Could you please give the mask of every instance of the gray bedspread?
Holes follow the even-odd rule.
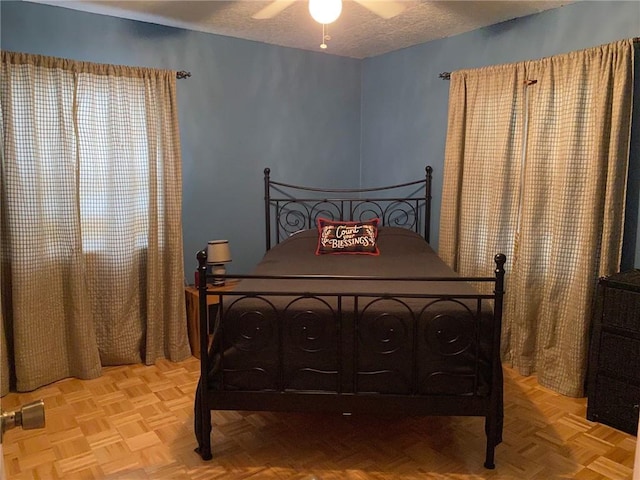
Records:
[[[381,255],[339,254],[315,255],[318,236],[317,229],[305,230],[290,237],[268,251],[253,273],[257,275],[321,275],[342,276],[346,275],[396,277],[458,277],[455,273],[442,261],[428,243],[415,232],[401,228],[383,227],[379,229],[378,242]],[[431,282],[427,287],[425,283],[404,282],[401,284],[385,282],[367,282],[357,281],[331,282],[307,280],[302,284],[298,281],[284,281],[275,284],[271,281],[250,280],[243,282],[242,289],[268,290],[267,289],[300,291],[305,290],[337,293],[347,291],[365,293],[385,293],[392,290],[408,293],[425,293],[425,287],[432,293],[476,294],[477,292],[465,282],[453,287],[451,282]]]

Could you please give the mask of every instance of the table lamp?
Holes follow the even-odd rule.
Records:
[[[225,263],[233,261],[232,259],[228,240],[213,240],[208,242],[207,253],[207,264],[211,266],[211,272],[214,277],[213,282],[213,286],[221,286],[225,285],[225,278],[216,276],[217,275],[225,275],[226,273]]]

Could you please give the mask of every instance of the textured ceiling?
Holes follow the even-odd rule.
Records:
[[[322,26],[310,18],[306,0],[296,0],[273,18],[259,20],[251,17],[272,2],[259,0],[221,1],[194,1],[92,0],[74,1],[32,0],[37,2],[85,11],[109,15],[284,46],[362,59],[437,39],[455,35],[515,18],[566,5],[573,1],[531,1],[521,0],[499,1],[476,1],[454,0],[443,1],[399,0],[405,10],[393,18],[383,19],[362,5],[372,2],[383,8],[385,3],[398,3],[381,0],[343,0],[343,13],[338,20],[327,27],[330,38],[327,50],[321,50]]]

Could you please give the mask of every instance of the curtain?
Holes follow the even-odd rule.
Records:
[[[565,395],[583,396],[592,303],[597,277],[615,272],[620,264],[624,217],[624,204],[629,154],[633,73],[633,45],[630,39],[590,49],[501,67],[463,71],[452,74],[449,122],[446,148],[440,250],[442,258],[464,275],[490,271],[493,254],[501,250],[509,256],[502,338],[503,358],[525,376],[536,372],[540,384]],[[494,119],[486,113],[473,116],[475,109],[497,111]],[[503,84],[515,77],[511,91]]]
[[[516,231],[523,131],[522,105],[525,71],[507,66],[498,66],[469,71],[452,72],[443,186],[439,254],[453,269],[466,275],[483,276],[494,269],[493,257],[498,252],[506,254],[510,267],[513,249],[511,240]],[[493,288],[487,284],[483,288]]]
[[[174,72],[87,63],[34,55],[3,52],[0,75],[3,145],[1,189],[2,261],[2,363],[9,366],[12,385],[19,391],[28,391],[66,377],[95,378],[101,374],[101,366],[143,362],[151,365],[160,356],[179,361],[190,356],[186,330],[183,281],[181,210],[181,163]],[[5,394],[11,385],[3,375],[0,393]]]

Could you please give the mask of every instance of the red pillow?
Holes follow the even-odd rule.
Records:
[[[377,244],[379,218],[375,218],[370,220],[359,222],[334,221],[323,218],[318,218],[317,222],[319,234],[316,255],[327,254],[356,254],[379,255],[379,250]]]

